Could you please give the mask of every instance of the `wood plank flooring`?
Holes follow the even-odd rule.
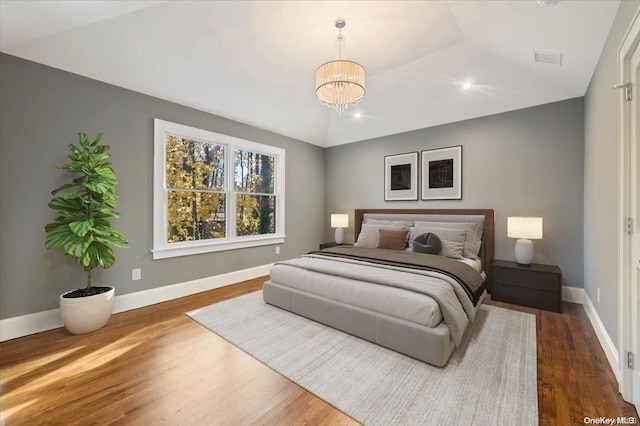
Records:
[[[280,425],[305,424],[346,425],[358,423],[333,407],[288,380],[190,319],[184,312],[261,289],[264,277],[234,285],[115,315],[104,329],[88,335],[76,336],[59,329],[0,343],[0,424],[13,425],[55,424],[164,424],[171,425],[258,424]],[[539,416],[541,425],[581,425],[585,417],[602,417],[637,416],[633,406],[623,401],[617,391],[617,384],[582,306],[564,303],[562,315],[490,301],[493,305],[534,313],[537,318]]]

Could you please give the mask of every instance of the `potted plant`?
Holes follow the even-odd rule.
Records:
[[[128,244],[123,234],[110,226],[109,219],[123,217],[117,210],[117,198],[115,193],[117,179],[109,162],[108,146],[99,144],[103,133],[98,134],[92,143],[85,133],[79,133],[78,146],[69,143],[69,163],[56,167],[72,174],[72,180],[51,192],[54,197],[48,204],[56,218],[45,227],[46,237],[45,245],[47,249],[61,248],[75,261],[82,266],[87,276],[86,287],[66,292],[60,296],[60,310],[65,327],[73,334],[81,334],[94,331],[104,326],[110,318],[113,308],[115,289],[111,286],[92,286],[92,270],[99,266],[105,269],[113,265],[116,258],[112,247],[127,248]]]

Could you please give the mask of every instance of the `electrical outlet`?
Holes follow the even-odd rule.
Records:
[[[276,246],[275,248],[275,252],[278,256],[280,253],[280,246]]]
[[[136,269],[132,269],[132,281],[142,280],[141,279],[141,269],[139,268],[134,268]]]
[[[597,288],[597,302],[599,305],[601,301],[600,294],[600,288]]]

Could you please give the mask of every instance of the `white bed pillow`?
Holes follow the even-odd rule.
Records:
[[[413,226],[420,227],[434,227],[452,229],[463,229],[467,230],[463,251],[463,256],[469,258],[473,259],[477,258],[480,251],[482,240],[482,231],[479,224],[475,223],[439,222],[422,222],[416,221]]]
[[[464,247],[467,231],[466,229],[444,228],[429,226],[415,226],[410,228],[410,235],[409,239],[411,243],[419,236],[426,233],[434,233],[440,238],[442,245],[441,255],[457,259],[462,259]]]
[[[386,220],[372,219],[368,219],[364,222],[364,224],[375,225],[383,225],[396,226],[409,227],[414,226],[414,222],[412,221],[402,221]]]
[[[360,233],[354,246],[358,247],[369,248],[377,248],[379,240],[379,229],[400,231],[410,229],[405,226],[377,225],[367,224],[363,224]]]

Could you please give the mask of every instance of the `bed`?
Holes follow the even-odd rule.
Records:
[[[490,288],[490,266],[493,259],[494,235],[494,211],[487,209],[357,209],[355,213],[354,234],[355,246],[345,245],[312,252],[298,258],[276,263],[271,269],[270,278],[263,286],[263,297],[265,302],[325,324],[436,366],[444,366],[459,343]]]

